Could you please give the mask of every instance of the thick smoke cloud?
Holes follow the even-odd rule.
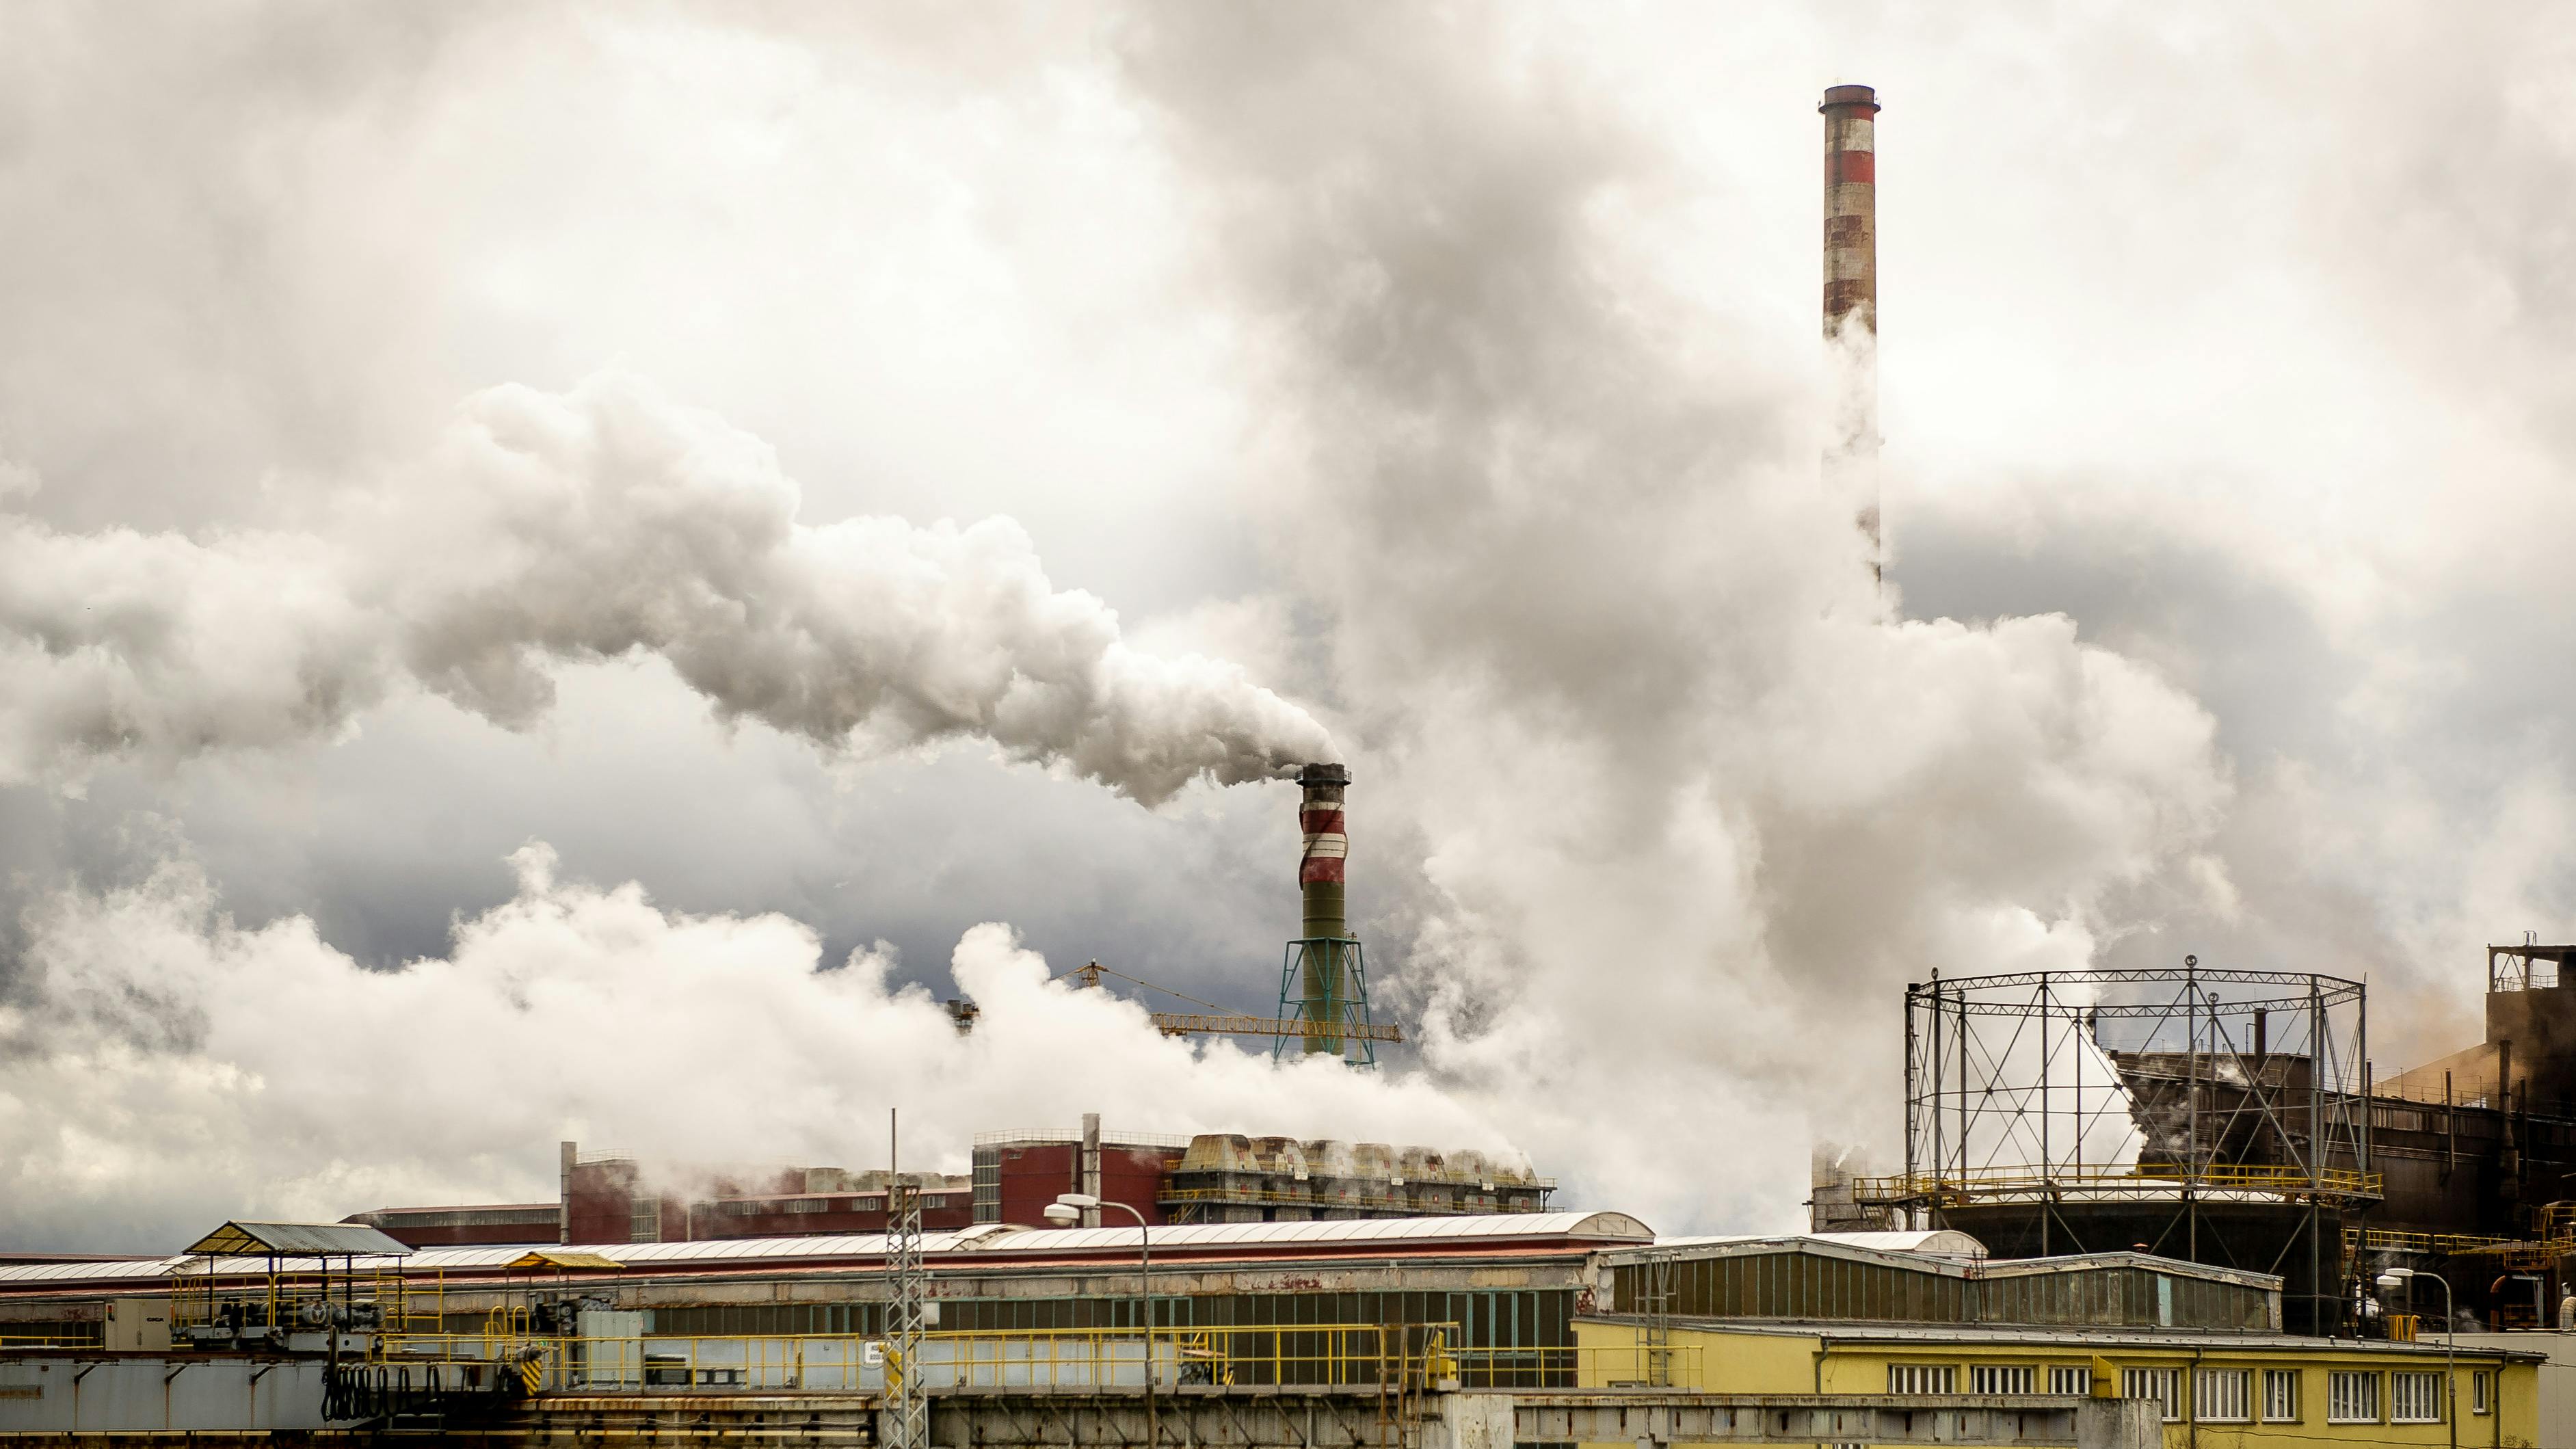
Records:
[[[2082,965],[2116,924],[2114,895],[2152,885],[2191,898],[2224,889],[2224,869],[2204,853],[2229,794],[2207,714],[2150,668],[2082,642],[2069,619],[1891,622],[1872,586],[1848,504],[1818,487],[1816,387],[1792,388],[1756,355],[1760,334],[1680,333],[1658,322],[1687,308],[1633,219],[1685,208],[1685,189],[1618,103],[1520,27],[1464,13],[1345,11],[1340,29],[1299,8],[1247,25],[1238,13],[1168,12],[1129,48],[1133,71],[1215,199],[1210,217],[1244,297],[1276,326],[1276,378],[1316,442],[1312,469],[1263,496],[1291,499],[1299,546],[1283,565],[1336,610],[1334,666],[1369,803],[1404,817],[1425,860],[1405,980],[1436,1031],[1430,1060],[1480,1093],[1529,1103],[1519,1141],[1542,1161],[1583,1160],[1588,1181],[1656,1221],[1777,1220],[1803,1187],[1807,1132],[1860,1134],[1884,1151],[1899,988],[1926,972]]]
[[[368,997],[480,960],[488,923],[588,886],[503,887],[491,862],[521,840],[563,852],[557,881],[641,881],[665,935],[902,937],[904,959],[757,949],[780,1016],[995,1076],[932,1140],[1094,1108],[1137,1130],[1312,1130],[1524,1148],[1573,1198],[1671,1230],[1795,1221],[1811,1135],[1886,1159],[1903,984],[1933,972],[2163,962],[2369,974],[2382,1069],[2475,1033],[2476,943],[2561,930],[2576,903],[2566,652],[2569,71],[2554,12],[2366,6],[2301,27],[2222,6],[1925,18],[1877,6],[14,12],[0,86],[0,444],[14,775],[0,822],[19,1133],[50,1176],[0,1203],[0,1232],[57,1246],[163,1246],[254,1202],[334,1213],[403,1198],[539,1195],[563,1133],[663,1146],[661,1119],[621,1118],[511,1037],[524,1095],[477,1104],[488,1131],[418,1137],[209,1083],[295,1077],[307,1019],[152,984],[73,941],[165,941],[150,979],[215,958]],[[1285,791],[1182,792],[1161,814],[966,752],[832,770],[837,752],[1017,731],[1143,799],[1191,769],[1254,773],[1301,726],[1185,680],[1121,705],[1114,649],[1035,701],[982,672],[906,680],[865,709],[796,662],[866,655],[806,567],[824,544],[867,552],[892,579],[1042,551],[1054,579],[1121,608],[1134,668],[1195,653],[1324,707],[1356,776],[1353,904],[1384,1001],[1420,1027],[1404,1079],[1301,1116],[1321,1080],[1175,1065],[1170,1044],[1103,1037],[1080,1092],[984,1060],[896,985],[978,921],[1010,920],[1061,965],[1095,954],[1228,1004],[1262,1007],[1291,923]],[[1872,82],[1890,104],[1880,138],[1889,590],[1873,591],[1845,507],[1819,497],[1815,116],[1820,86]],[[971,622],[933,641],[1079,657],[1055,586],[917,597]],[[600,1036],[687,1038],[687,972],[650,965],[658,989],[585,988]],[[739,1122],[745,1151],[851,1160],[875,1129]],[[741,432],[607,382],[552,388],[614,360]],[[831,519],[1017,518],[1027,540]],[[625,516],[577,522],[556,500],[637,483]]]
[[[1060,765],[1151,804],[1198,777],[1239,784],[1330,753],[1329,739],[1313,719],[1219,660],[1143,655],[1122,642],[1115,614],[1095,596],[1052,589],[1024,532],[1007,520],[923,528],[881,517],[810,526],[797,522],[798,491],[763,443],[710,417],[672,407],[634,380],[605,376],[558,397],[506,386],[473,397],[431,461],[391,487],[346,501],[331,533],[223,532],[202,542],[174,534],[56,532],[20,515],[0,520],[0,784],[127,753],[173,762],[210,749],[295,747],[329,739],[406,677],[508,727],[531,725],[554,701],[547,663],[657,653],[719,710],[868,759],[967,734],[991,740],[1007,757]]]
[[[1367,1079],[1323,1063],[1278,1069],[1223,1042],[1200,1049],[1159,1035],[1138,1005],[1064,985],[1002,925],[977,925],[958,940],[951,969],[984,1010],[973,1035],[961,1038],[928,992],[896,985],[881,949],[823,971],[811,929],[779,916],[693,916],[661,909],[635,884],[606,890],[560,879],[551,849],[535,843],[514,854],[514,899],[457,924],[451,951],[388,971],[363,970],[297,917],[245,929],[224,913],[201,875],[179,863],[128,889],[55,898],[30,920],[22,991],[0,1014],[0,1199],[20,1240],[116,1242],[143,1249],[188,1230],[187,1208],[327,1221],[362,1207],[462,1200],[545,1201],[555,1190],[543,1148],[561,1135],[697,1164],[882,1166],[884,1110],[902,1109],[909,1165],[963,1172],[970,1135],[1069,1098],[1171,1131],[1232,1130],[1255,1118],[1293,1133],[1439,1143],[1501,1138],[1497,1125],[1420,1080]]]

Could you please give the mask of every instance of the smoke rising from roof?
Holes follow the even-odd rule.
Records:
[[[922,528],[888,517],[800,524],[798,491],[764,443],[705,414],[674,407],[636,379],[606,374],[559,396],[507,385],[470,398],[431,459],[391,487],[345,499],[328,534],[220,531],[203,540],[119,529],[63,534],[18,515],[0,516],[0,784],[129,753],[168,763],[213,749],[298,747],[330,739],[407,678],[507,727],[531,725],[555,698],[548,663],[655,652],[727,719],[754,719],[833,751],[871,758],[962,735],[990,739],[1007,757],[1064,767],[1152,805],[1199,777],[1240,784],[1331,753],[1328,737],[1311,717],[1220,660],[1141,654],[1122,641],[1116,614],[1091,594],[1052,589],[1024,532],[1008,519]]]

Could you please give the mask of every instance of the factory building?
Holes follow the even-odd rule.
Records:
[[[970,1176],[903,1173],[902,1182],[919,1189],[924,1229],[940,1232],[982,1223],[1045,1227],[1044,1208],[1069,1191],[1135,1207],[1151,1224],[1283,1221],[1545,1212],[1555,1181],[1478,1152],[1233,1134],[1161,1137],[1124,1134],[1104,1139],[1096,1115],[1079,1130],[1028,1130],[982,1134],[974,1142]],[[888,1229],[888,1172],[811,1166],[728,1172],[701,1168],[652,1169],[629,1152],[584,1153],[569,1141],[561,1145],[561,1197],[556,1203],[384,1208],[353,1214],[344,1221],[372,1226],[412,1248],[583,1243],[637,1243],[880,1233]]]
[[[1997,1261],[1956,1231],[1660,1239],[1626,1214],[1606,1212],[1169,1226],[1152,1231],[1152,1324],[1182,1343],[1253,1331],[1275,1349],[1280,1382],[1295,1382],[1300,1347],[1369,1327],[1437,1337],[1467,1388],[1652,1386],[1745,1393],[2096,1395],[2156,1400],[2178,1446],[2224,1431],[2232,1442],[2444,1443],[2454,1402],[2459,1444],[2533,1443],[2540,1355],[2512,1344],[2462,1344],[2450,1362],[2441,1345],[2284,1335],[2279,1278],[2127,1252]],[[894,1278],[884,1236],[593,1244],[547,1255],[503,1247],[428,1250],[367,1266],[354,1277],[376,1296],[408,1284],[407,1320],[471,1338],[513,1311],[570,1336],[639,1336],[647,1364],[771,1363],[823,1351],[821,1340],[883,1335]],[[1136,1227],[1029,1229],[990,1224],[925,1236],[922,1256],[942,1335],[960,1337],[1138,1330],[1146,1295]],[[208,1305],[276,1294],[262,1260],[180,1258],[0,1265],[0,1318],[9,1332],[103,1341],[128,1305],[167,1303],[166,1329],[184,1343],[219,1316]]]

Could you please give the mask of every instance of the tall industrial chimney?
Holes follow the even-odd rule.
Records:
[[[1869,85],[1842,85],[1828,88],[1818,109],[1824,117],[1823,327],[1834,369],[1834,401],[1826,450],[1826,479],[1853,507],[1875,571],[1880,560],[1880,524],[1876,466],[1878,451],[1876,351],[1877,315],[1874,119],[1880,108]]]
[[[1309,764],[1300,772],[1302,849],[1299,870],[1303,920],[1299,947],[1305,1053],[1340,1056],[1345,1048],[1340,1029],[1344,1017],[1345,960],[1351,940],[1346,919],[1345,878],[1347,843],[1344,807],[1350,772],[1341,764]]]

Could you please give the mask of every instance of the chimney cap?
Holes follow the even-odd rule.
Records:
[[[1351,776],[1346,766],[1336,763],[1317,763],[1304,766],[1297,777],[1300,785],[1324,785],[1337,784],[1346,785],[1350,782]]]
[[[1826,89],[1819,111],[1845,106],[1866,106],[1873,115],[1881,109],[1874,99],[1874,88],[1866,85],[1838,85]]]

